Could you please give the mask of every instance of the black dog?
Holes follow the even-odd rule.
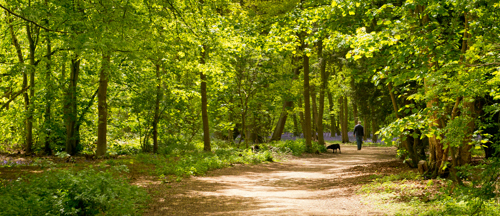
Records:
[[[337,148],[340,154],[341,153],[340,144],[334,144],[327,146],[326,150],[327,149],[332,149],[333,151],[334,154]]]

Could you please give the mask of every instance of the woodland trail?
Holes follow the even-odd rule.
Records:
[[[371,181],[369,176],[389,167],[403,166],[400,161],[395,160],[395,149],[391,147],[365,147],[359,152],[355,146],[342,146],[342,154],[330,152],[319,154],[309,154],[298,157],[293,157],[286,161],[255,165],[241,165],[209,172],[207,176],[201,177],[194,177],[178,182],[164,184],[157,182],[150,182],[143,185],[149,190],[153,197],[144,215],[382,215],[386,213],[378,211],[360,196],[355,193],[362,185]]]

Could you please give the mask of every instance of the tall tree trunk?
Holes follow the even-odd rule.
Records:
[[[442,161],[441,158],[443,158],[443,145],[439,139],[437,139],[436,135],[433,135],[429,137],[429,149],[430,153],[429,162],[429,168],[432,172],[432,176],[437,176]],[[437,117],[437,111],[432,111],[430,117],[429,116],[430,121],[433,125],[431,126],[434,126],[439,127],[439,120]],[[426,106],[429,110],[433,110],[435,105],[436,107],[438,104],[438,99],[439,98],[435,97],[428,101]],[[424,84],[426,91],[426,92],[430,91],[430,87],[428,82],[427,79],[424,79]]]
[[[46,98],[45,121],[45,127],[47,132],[46,137],[44,149],[45,154],[50,155],[52,154],[52,149],[51,151],[50,144],[52,140],[51,137],[52,126],[51,115],[52,93],[53,95],[52,91],[51,70],[51,43],[50,39],[49,32],[46,32],[47,50],[47,54],[46,75],[45,79],[46,81],[46,95],[45,100]],[[48,25],[48,20],[47,23]]]
[[[464,98],[463,103],[464,110],[463,115],[467,116],[469,120],[466,126],[466,137],[465,135],[461,146],[458,150],[459,156],[458,165],[461,166],[465,165],[471,162],[472,158],[470,150],[473,146],[469,144],[470,142],[470,138],[474,132],[476,115],[475,100],[472,98]],[[472,42],[471,39],[471,35],[469,32],[469,23],[471,20],[471,15],[467,12],[463,15],[465,16],[464,29],[463,39],[462,46],[462,55],[460,60],[462,64],[463,63],[467,62],[465,55],[469,47]]]
[[[205,75],[203,71],[200,71],[201,89],[201,95],[202,103],[201,103],[203,127],[204,139],[204,151],[209,152],[211,152],[210,135],[208,114],[207,105],[208,107],[207,96],[207,84],[206,73]],[[203,45],[201,55],[200,62],[203,66],[206,62],[206,58],[207,46]],[[245,139],[246,141],[246,136]]]
[[[344,112],[344,126],[345,130],[346,138],[345,142],[347,143],[351,141],[349,141],[348,130],[349,132],[348,125],[348,113],[349,115],[348,108],[348,102],[347,97],[343,97],[344,101],[343,100]]]
[[[375,111],[374,111],[373,107],[370,107],[370,112],[371,126],[373,135],[372,136],[372,142],[375,143],[376,143],[378,138],[376,134],[375,133],[377,132],[378,128],[377,121],[374,114]]]
[[[293,101],[287,101],[283,103],[283,105],[282,112],[276,126],[270,141],[277,141],[281,140],[281,136],[283,133],[286,122],[288,116],[288,112],[287,110],[293,107]]]
[[[392,103],[394,111],[395,111],[396,118],[398,118],[399,120],[400,117],[398,113],[398,107],[395,95],[394,95],[392,83],[389,82],[388,85],[388,87]]]
[[[338,112],[337,113],[337,124],[336,122],[337,128],[337,135],[340,135],[341,137],[342,133],[342,122],[343,122],[342,120],[343,118],[340,111]],[[340,106],[343,103],[339,103]]]
[[[366,135],[369,140],[370,139],[372,135],[373,131],[371,129],[371,124],[372,124],[370,116],[368,116],[366,123],[367,127],[366,125],[366,132],[367,130]]]
[[[99,76],[98,104],[98,133],[97,148],[96,155],[101,156],[105,154],[107,149],[107,118],[108,112],[107,95],[107,91],[110,72],[110,56],[109,51],[104,51],[102,60],[102,64]]]
[[[366,115],[363,115],[364,127],[363,126],[364,133],[363,140],[366,141],[367,141],[369,129],[368,119]]]
[[[339,116],[341,127],[341,131],[342,143],[346,143],[349,142],[348,134],[348,130],[347,125],[348,125],[347,118],[344,117],[347,115],[347,107],[346,103],[348,103],[343,99],[346,97],[342,96],[339,98],[339,102],[340,110]]]
[[[337,131],[337,126],[335,118],[334,109],[333,109],[334,107],[332,94],[329,91],[327,95],[328,96],[329,106],[330,124],[331,122],[330,129],[330,136],[333,137],[334,137],[334,133],[335,135]]]
[[[311,132],[311,107],[310,100],[309,73],[309,58],[304,52],[303,57],[304,79],[304,88],[303,92],[304,102],[304,128],[303,126],[304,135],[306,142],[306,149],[307,153],[312,151]],[[307,47],[305,46],[304,41],[302,46],[303,50]]]
[[[305,129],[304,123],[305,121],[304,112],[302,108],[302,97],[299,98],[298,106],[300,111],[299,114],[299,123],[301,127],[301,132],[304,137],[305,137],[304,127]]]
[[[35,84],[35,55],[36,47],[35,42],[33,38],[33,33],[39,35],[38,27],[33,27],[33,30],[30,26],[30,24],[27,24],[26,27],[29,45],[29,62],[30,66],[29,71],[29,84],[30,82],[29,99],[27,110],[26,129],[26,154],[31,154],[33,145],[33,117],[34,111],[33,104],[34,106]],[[34,28],[34,33],[33,31]]]
[[[153,152],[156,153],[158,152],[158,125],[160,113],[160,109],[159,109],[162,96],[161,85],[162,87],[162,82],[160,70],[160,66],[161,65],[157,64],[155,65],[156,69],[156,74],[157,84],[156,95],[155,108],[153,124]]]
[[[79,138],[76,125],[77,125],[77,115],[78,117],[77,108],[77,88],[78,80],[80,69],[80,62],[79,57],[75,55],[71,61],[70,75],[68,84],[68,88],[65,90],[66,92],[64,107],[64,111],[66,127],[66,152],[71,155],[77,154],[77,146]],[[63,74],[65,74],[65,62],[63,62]]]
[[[326,61],[323,55],[323,42],[321,39],[318,44],[318,54],[320,66],[321,83],[319,99],[318,119],[317,123],[318,135],[318,144],[321,145],[325,145],[324,136],[323,116],[324,112],[325,100],[325,91],[327,88],[328,77],[326,71]]]
[[[356,104],[355,100],[352,100],[353,118],[354,116],[354,125],[356,125],[360,119],[359,115],[358,114],[357,104]]]
[[[311,130],[312,134],[312,139],[316,141],[318,141],[317,126],[319,117],[318,116],[317,109],[316,96],[315,87],[313,84],[310,88],[311,90],[312,114],[312,126]]]
[[[338,119],[339,123],[341,132],[341,137],[342,143],[345,143],[345,137],[346,135],[344,131],[345,127],[344,126],[344,111],[343,100],[343,96],[340,96],[338,100],[339,108],[339,121]]]

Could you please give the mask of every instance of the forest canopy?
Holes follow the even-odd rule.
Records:
[[[492,0],[438,0],[313,1],[299,0],[286,1],[212,0],[1,0],[0,27],[2,34],[0,41],[0,151],[30,154],[51,154],[64,151],[71,155],[82,154],[105,155],[110,147],[128,144],[146,152],[158,152],[171,145],[180,146],[203,141],[204,150],[210,152],[213,140],[224,141],[240,147],[256,143],[280,140],[285,131],[305,138],[305,149],[311,153],[313,140],[324,146],[326,136],[342,133],[342,142],[349,142],[348,132],[358,120],[362,121],[368,136],[375,142],[380,135],[386,143],[398,146],[398,155],[415,168],[421,160],[427,161],[429,176],[443,175],[447,169],[470,164],[474,148],[484,149],[486,157],[495,157],[499,140],[500,60],[500,3]]]

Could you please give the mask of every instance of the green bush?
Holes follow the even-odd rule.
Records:
[[[317,150],[320,152],[325,153],[323,152],[327,152],[326,146],[325,145],[321,145],[316,142],[313,142],[312,144],[312,148],[314,151]]]
[[[296,156],[300,156],[302,154],[306,152],[305,139],[298,139],[296,140],[292,140],[280,141],[272,144],[279,148],[284,152],[287,153],[291,153]],[[326,152],[326,148],[324,145],[320,145],[316,142],[312,142],[312,147],[311,152],[315,152],[317,150],[320,152]]]
[[[65,170],[55,170],[47,171],[40,175],[32,175],[17,180],[10,183],[4,183],[4,186],[0,188],[0,215],[113,215],[140,215],[139,210],[141,206],[148,198],[145,191],[135,186],[130,185],[124,178],[116,176],[117,169],[113,171],[100,171],[92,169],[87,169],[76,172]],[[122,171],[126,171],[126,167],[120,167]]]
[[[198,146],[195,144],[173,144],[166,148],[161,148],[158,154],[138,154],[133,158],[140,163],[155,165],[155,169],[148,169],[149,174],[160,176],[175,176],[179,178],[197,175],[203,175],[212,170],[231,166],[234,164],[256,164],[264,162],[272,162],[276,160],[276,156],[283,154],[287,154],[291,153],[298,156],[305,152],[305,140],[301,139],[293,141],[280,141],[269,144],[260,144],[261,150],[255,153],[250,149],[242,149],[231,147],[229,143],[223,142],[216,142],[213,147],[213,152],[205,152],[201,150],[202,145]],[[326,147],[313,142],[312,151],[326,152]],[[114,161],[107,163],[114,166]]]
[[[114,141],[110,141],[107,150],[108,153],[112,155],[125,155],[136,154],[140,152],[141,150],[140,146],[138,143],[134,143],[133,140],[131,140],[127,142]]]
[[[234,164],[255,164],[267,161],[272,163],[273,159],[273,153],[265,149],[255,153],[248,149],[229,148],[225,149],[220,148],[215,150],[214,153],[201,151],[201,150],[189,152],[180,152],[177,154],[164,155],[160,154],[155,155],[149,154],[139,154],[134,158],[142,163],[151,164],[155,164],[155,169],[150,171],[154,175],[163,176],[170,175],[174,175],[178,177],[184,177],[196,175],[203,175],[207,173],[207,171],[228,167]]]

